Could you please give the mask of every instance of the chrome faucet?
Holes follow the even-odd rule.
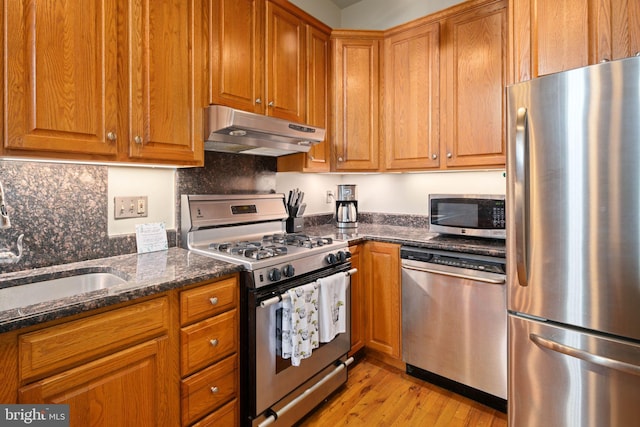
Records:
[[[16,263],[21,259],[23,251],[23,233],[18,238],[16,244],[18,252],[17,254],[13,252],[8,248],[0,248],[0,264],[12,264]],[[10,220],[6,210],[4,198],[5,198],[1,181],[0,184],[0,229],[7,229],[11,227]]]
[[[9,217],[6,210],[4,198],[5,198],[1,181],[0,183],[0,229],[6,229],[11,227],[11,225]]]

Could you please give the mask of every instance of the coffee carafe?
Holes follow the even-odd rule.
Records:
[[[336,204],[336,216],[338,228],[357,228],[357,214],[356,185],[338,185],[337,189]]]

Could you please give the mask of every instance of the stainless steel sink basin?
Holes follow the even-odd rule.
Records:
[[[18,284],[0,289],[0,311],[8,310],[61,299],[68,298],[83,294],[93,293],[97,295],[108,293],[109,288],[127,283],[126,280],[115,274],[108,272],[92,272],[75,274],[71,276],[38,281],[38,278],[31,278],[31,283]]]

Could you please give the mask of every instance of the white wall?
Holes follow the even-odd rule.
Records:
[[[363,0],[342,10],[329,0],[288,0],[326,24],[333,28],[384,30],[441,10],[462,2],[466,0]]]
[[[345,174],[341,175],[323,174],[277,173],[276,191],[287,194],[290,189],[297,188],[305,192],[306,214],[332,213],[335,208],[334,202],[325,203],[326,190],[331,190],[335,193],[337,184],[357,184],[358,209],[362,212],[427,215],[427,199],[429,194],[442,193],[465,194],[506,194],[506,180],[503,169],[495,171],[476,171],[376,174]]]
[[[109,236],[135,233],[135,224],[163,222],[167,230],[176,228],[175,219],[176,215],[175,206],[175,169],[169,168],[114,167],[108,167],[108,232]],[[148,196],[147,217],[114,220],[114,197],[126,197],[129,196]]]

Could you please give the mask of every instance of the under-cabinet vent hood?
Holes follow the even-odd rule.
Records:
[[[214,151],[269,156],[279,156],[301,152],[308,152],[311,146],[324,140],[326,131],[325,129],[292,122],[272,117],[247,112],[220,105],[211,105],[205,109],[205,150]]]

